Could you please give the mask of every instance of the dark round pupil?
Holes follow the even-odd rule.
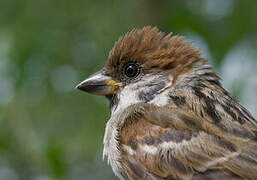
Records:
[[[134,64],[130,64],[125,68],[125,72],[126,76],[131,77],[133,77],[137,75],[138,73],[138,67]]]

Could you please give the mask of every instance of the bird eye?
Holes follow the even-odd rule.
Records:
[[[132,63],[128,63],[130,64],[126,64],[124,68],[124,73],[127,77],[132,78],[136,77],[139,73],[140,71],[139,65]]]

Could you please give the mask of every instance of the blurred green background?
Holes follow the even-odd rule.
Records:
[[[19,0],[0,0],[0,180],[55,180],[116,179],[106,161],[102,161],[102,141],[104,133],[104,128],[109,116],[108,104],[105,98],[89,95],[73,88],[80,81],[103,66],[108,56],[108,52],[118,37],[133,28],[148,25],[156,26],[166,33],[171,32],[185,36],[185,39],[202,49],[204,57],[208,58],[218,74],[222,77],[224,86],[247,107],[252,114],[257,118],[257,0],[251,0],[165,0],[161,1],[151,0],[132,0],[128,1],[116,0]]]

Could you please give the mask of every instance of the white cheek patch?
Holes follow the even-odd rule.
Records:
[[[168,83],[167,83],[165,88],[164,88],[165,90],[160,93],[151,101],[149,102],[158,106],[164,106],[168,104],[170,97],[169,98],[169,93],[170,93],[172,89],[170,87],[172,86],[173,80],[173,76],[170,75],[168,78]]]
[[[170,98],[169,97],[170,89],[166,89],[165,91],[159,94],[151,101],[149,103],[159,106],[164,106],[168,104]]]
[[[119,101],[116,107],[113,108],[112,113],[117,112],[120,110],[126,109],[128,107],[134,104],[145,102],[141,97],[140,99],[140,93],[147,90],[145,89],[150,87],[146,86],[148,85],[152,82],[165,82],[165,84],[162,89],[159,89],[154,95],[153,99],[146,103],[156,104],[155,105],[159,106],[163,106],[167,104],[168,104],[170,98],[169,97],[169,93],[171,90],[172,83],[173,81],[173,76],[165,77],[158,75],[154,75],[148,74],[150,75],[145,75],[141,80],[133,84],[133,83],[126,86],[121,90],[119,94],[117,94]]]

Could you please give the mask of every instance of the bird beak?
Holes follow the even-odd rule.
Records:
[[[109,76],[105,75],[103,70],[100,71],[90,76],[76,86],[76,88],[86,92],[98,95],[109,95],[114,94],[115,90],[122,84],[116,82]]]

